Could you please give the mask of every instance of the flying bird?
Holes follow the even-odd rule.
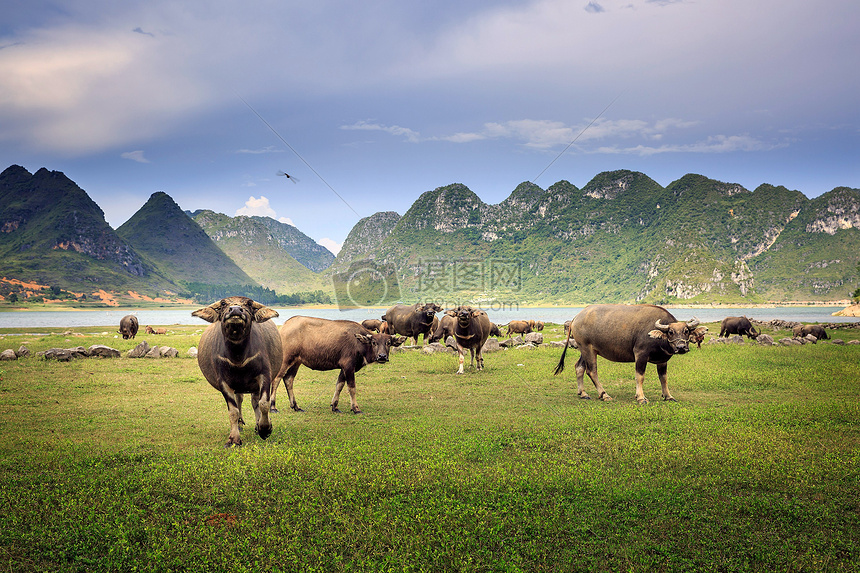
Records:
[[[278,171],[277,174],[279,176],[283,176],[290,180],[295,184],[299,181],[296,177],[290,175],[282,171]]]

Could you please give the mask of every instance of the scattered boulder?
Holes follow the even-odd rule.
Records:
[[[501,351],[501,347],[499,342],[497,338],[488,338],[482,348],[482,353]]]
[[[831,344],[840,345],[845,345],[845,341],[841,339],[832,339],[831,342]]]
[[[846,344],[851,345],[855,345],[860,344],[860,340],[851,340],[846,343]]]
[[[510,338],[500,343],[501,346],[508,348],[521,345],[525,342],[521,336],[517,335],[516,337]]]
[[[759,344],[764,345],[770,346],[774,345],[774,339],[769,335],[765,334],[761,334],[755,339]]]
[[[743,337],[740,335],[735,334],[729,338],[727,338],[727,342],[735,344],[743,344]]]
[[[793,345],[798,346],[803,344],[799,341],[799,340],[791,338],[785,338],[779,339],[779,343],[785,346],[791,346]]]
[[[9,349],[0,352],[0,360],[5,361],[18,360],[18,355],[13,350]]]
[[[537,348],[537,346],[531,342],[527,342],[523,344],[516,347],[517,349],[532,350],[536,348]]]
[[[83,355],[77,353],[72,349],[52,348],[45,351],[37,353],[37,356],[39,356],[46,360],[52,359],[59,361],[67,362],[75,358],[79,358]]]
[[[819,339],[811,334],[809,334],[804,337],[803,337],[806,341],[811,343],[813,344],[817,343],[818,340]]]
[[[121,354],[119,350],[103,345],[91,345],[87,350],[88,356],[92,357],[113,358],[117,358],[121,356]]]
[[[149,351],[145,354],[144,358],[161,358],[161,354],[159,346],[155,346],[151,347]]]
[[[161,357],[166,358],[174,358],[178,356],[178,350],[175,348],[167,346],[159,346]]]
[[[455,337],[451,336],[448,336],[445,342],[445,346],[459,352],[458,346]]]
[[[25,346],[21,345],[17,351],[15,351],[17,357],[20,358],[28,357],[31,353],[29,349]]]
[[[196,347],[190,347],[188,351],[187,352],[187,356],[192,358],[196,358],[198,353],[198,351]]]
[[[526,333],[524,338],[524,342],[534,345],[538,345],[543,343],[543,334],[539,332]]]
[[[146,356],[151,349],[146,341],[141,341],[135,348],[128,351],[127,356],[130,358],[140,358]]]

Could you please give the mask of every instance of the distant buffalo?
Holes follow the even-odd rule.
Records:
[[[819,340],[824,339],[829,339],[828,335],[823,327],[819,325],[799,325],[793,328],[793,337],[804,337],[810,334]]]
[[[390,333],[404,336],[408,338],[412,337],[416,346],[418,342],[418,336],[423,334],[425,343],[429,342],[436,313],[443,309],[434,303],[423,304],[417,303],[411,306],[399,304],[389,308],[381,319],[389,324]]]
[[[123,339],[134,339],[139,329],[139,325],[137,317],[133,315],[126,315],[121,319],[118,332],[122,335]]]
[[[758,331],[753,327],[749,318],[745,316],[739,317],[727,317],[723,319],[719,336],[724,337],[730,335],[734,335],[747,336],[752,339],[756,338],[760,335],[760,331]]]

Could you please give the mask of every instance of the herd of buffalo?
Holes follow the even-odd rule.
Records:
[[[231,429],[227,443],[228,447],[241,444],[240,426],[244,424],[241,410],[243,394],[250,394],[256,421],[256,431],[264,440],[273,432],[269,413],[276,412],[276,395],[279,384],[283,380],[292,410],[301,411],[292,388],[299,366],[321,371],[340,370],[330,406],[333,412],[338,412],[339,397],[344,386],[348,388],[352,413],[361,413],[356,398],[355,373],[368,363],[387,363],[392,348],[423,335],[425,342],[454,339],[458,352],[458,374],[463,374],[466,351],[470,353],[472,366],[483,370],[482,348],[490,335],[501,336],[501,329],[490,321],[486,312],[464,305],[447,310],[433,303],[393,306],[380,318],[358,322],[297,316],[288,319],[279,329],[270,319],[279,315],[276,311],[247,297],[233,296],[219,301],[191,313],[211,323],[201,335],[197,356],[200,369],[209,383],[222,393],[227,404]],[[642,389],[647,363],[656,364],[663,400],[674,401],[667,383],[667,364],[672,355],[688,353],[691,344],[701,344],[707,328],[699,325],[700,320],[679,321],[663,307],[648,305],[596,304],[586,307],[565,324],[566,342],[554,374],[563,372],[568,347],[572,346],[581,352],[575,368],[579,398],[588,399],[583,383],[585,373],[590,377],[600,400],[612,400],[597,378],[597,356],[616,362],[631,362],[635,365],[636,399],[641,405],[648,402]],[[722,322],[720,336],[737,335],[755,337],[758,333],[747,317],[729,317]],[[507,326],[507,336],[541,330],[544,324],[538,321],[511,321]],[[137,330],[137,320],[131,315],[121,321],[120,330],[124,338],[133,337]],[[798,327],[797,337],[811,334],[817,338],[827,338],[826,332],[818,324]]]

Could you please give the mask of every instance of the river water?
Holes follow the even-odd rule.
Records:
[[[191,315],[191,309],[143,309],[137,310],[38,311],[0,312],[0,328],[77,327],[90,327],[94,326],[117,327],[122,317],[128,314],[136,314],[142,329],[146,325],[193,325],[206,326],[206,322]],[[778,319],[809,323],[860,322],[860,318],[831,316],[841,308],[830,306],[801,306],[746,308],[677,308],[666,306],[680,321],[695,317],[704,322],[718,322],[728,316],[744,316],[763,321]],[[498,324],[505,324],[511,320],[525,320],[532,319],[559,324],[573,318],[582,307],[509,308],[485,308],[492,321]],[[273,321],[278,325],[295,315],[312,316],[329,319],[343,319],[359,321],[369,318],[379,318],[386,310],[382,308],[362,308],[341,311],[335,308],[290,308],[277,309],[280,316]]]

